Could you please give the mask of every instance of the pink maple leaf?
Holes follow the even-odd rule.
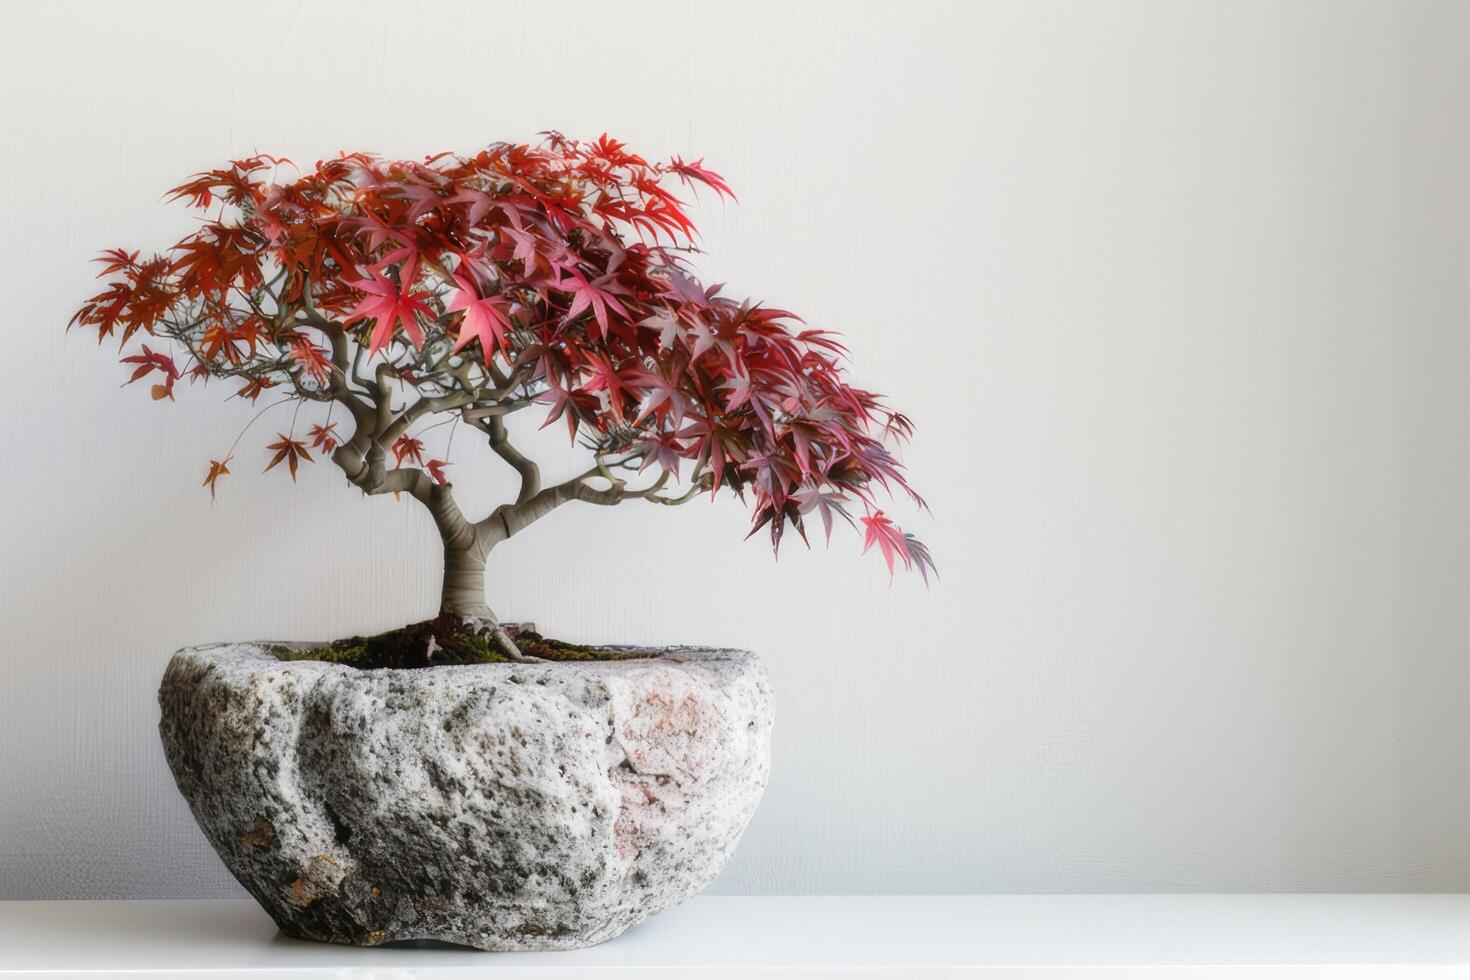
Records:
[[[500,295],[481,296],[473,283],[460,272],[456,272],[454,278],[458,287],[445,305],[446,312],[462,311],[458,337],[452,351],[457,352],[473,341],[479,340],[484,360],[487,365],[497,350],[510,350],[507,334],[514,327],[506,312],[508,305]]]
[[[412,263],[408,263],[400,270],[401,286],[375,270],[366,280],[348,280],[347,284],[367,294],[347,316],[347,322],[367,318],[375,321],[369,344],[369,356],[375,354],[389,342],[400,325],[416,348],[422,346],[423,336],[417,320],[418,314],[433,316],[426,302],[430,294],[413,291],[414,271]]]
[[[900,559],[906,568],[911,564],[907,540],[900,528],[896,525],[879,509],[861,519],[866,529],[863,550],[863,554],[875,545],[880,549],[889,571],[891,579],[894,572],[895,558]]]
[[[616,296],[615,292],[627,292],[614,282],[612,276],[603,276],[591,282],[578,272],[569,270],[561,282],[555,284],[555,288],[572,293],[574,298],[566,316],[569,321],[590,308],[593,312],[602,334],[606,336],[608,325],[608,310],[628,318],[629,313]]]

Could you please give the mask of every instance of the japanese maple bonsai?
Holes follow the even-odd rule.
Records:
[[[173,401],[179,381],[226,381],[230,395],[292,409],[267,449],[266,470],[329,458],[364,494],[399,494],[426,507],[443,542],[444,570],[438,618],[398,633],[409,645],[344,641],[327,648],[198,647],[175,655],[162,689],[164,743],[179,785],[216,850],[283,927],[294,935],[361,943],[427,936],[489,948],[558,948],[598,941],[707,884],[738,837],[764,785],[770,703],[759,661],[747,653],[688,650],[633,668],[623,651],[575,648],[502,626],[486,602],[485,559],[492,549],[564,504],[679,503],[725,491],[745,499],[777,549],[786,530],[861,521],[866,549],[929,577],[929,552],[878,509],[876,489],[913,494],[887,444],[910,435],[909,420],[843,378],[841,343],[783,310],[732,298],[697,281],[687,262],[696,234],[675,182],[734,198],[724,179],[698,162],[650,162],[605,136],[589,143],[551,134],[537,145],[498,143],[470,156],[442,154],[414,163],[349,152],[305,170],[261,154],[194,176],[171,192],[204,213],[193,232],[159,255],[112,249],[101,256],[106,287],[78,310],[71,323],[117,339],[134,381],[151,378],[153,399]],[[483,444],[519,476],[516,497],[483,515],[465,515],[449,478],[450,450]],[[544,486],[538,465],[512,442],[507,417],[528,409],[564,426],[586,460],[577,477]],[[518,675],[358,669],[479,662],[542,672],[531,687]],[[235,448],[208,463],[211,495],[236,462]],[[581,670],[524,664],[545,658],[579,659]]]

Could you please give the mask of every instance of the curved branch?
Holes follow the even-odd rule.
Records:
[[[362,376],[361,369],[365,347],[359,343],[354,350],[350,372],[350,379],[366,393],[374,390],[373,384]]]
[[[539,465],[524,454],[510,443],[506,426],[501,416],[486,418],[480,426],[489,436],[489,446],[500,458],[517,471],[520,477],[520,487],[516,502],[523,505],[534,497],[542,490]]]
[[[489,405],[476,404],[463,410],[461,414],[466,421],[473,422],[484,419],[501,418],[534,404],[529,398],[511,401],[504,401]]]
[[[499,384],[497,388],[487,389],[469,377],[469,361],[447,369],[446,373],[460,385],[460,390],[450,390],[442,395],[423,395],[384,427],[380,424],[377,439],[381,444],[388,446],[405,434],[414,423],[426,415],[461,409],[465,409],[464,417],[469,420],[507,414],[527,403],[523,401],[506,404],[493,404],[509,395],[520,383],[518,376]],[[396,378],[397,372],[385,363],[378,367],[378,391],[381,397],[387,391],[385,377],[390,373]],[[495,449],[496,436],[494,432],[486,428]],[[511,462],[519,469],[522,464]],[[481,402],[493,403],[482,407]],[[515,453],[521,459],[525,458]]]
[[[376,422],[374,428],[374,437],[386,430],[391,423],[392,411],[392,382],[399,377],[395,368],[385,360],[378,365],[375,373],[374,396],[376,411]]]
[[[567,503],[577,501],[603,506],[614,506],[626,500],[639,499],[668,506],[675,506],[686,502],[708,487],[708,477],[698,478],[688,491],[675,498],[659,493],[672,477],[667,471],[651,484],[639,490],[627,490],[625,481],[617,480],[605,488],[597,488],[586,481],[605,477],[598,469],[606,470],[606,464],[599,458],[598,465],[578,476],[540,491],[526,500],[500,507],[474,525],[478,539],[487,550],[502,541],[518,533],[553,510]]]
[[[425,415],[448,411],[470,404],[474,399],[474,393],[469,391],[461,391],[439,396],[423,396],[401,413],[377,438],[382,445],[390,445],[400,437],[419,419]]]
[[[337,374],[331,378],[330,385],[334,397],[352,412],[355,425],[355,433],[364,431],[372,422],[372,410],[364,399],[366,392],[355,392],[348,384],[351,370],[345,329],[331,320],[315,324],[327,338],[331,348],[332,362]]]
[[[691,485],[685,493],[677,497],[670,497],[654,494],[648,495],[644,498],[653,503],[669,506],[677,506],[687,502],[704,491],[708,489],[708,480],[700,480]]]
[[[477,542],[476,528],[464,516],[453,497],[450,486],[436,484],[425,472],[416,468],[386,469],[381,449],[372,446],[365,458],[349,444],[338,448],[331,458],[351,483],[369,495],[407,493],[428,508],[447,547],[463,549],[473,548]]]

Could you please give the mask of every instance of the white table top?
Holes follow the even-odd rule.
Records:
[[[299,979],[327,977],[372,978],[592,978],[610,976],[817,978],[863,970],[868,980],[921,974],[997,978],[1297,976],[1328,977],[1470,977],[1470,895],[1111,895],[895,897],[701,897],[659,915],[603,946],[567,953],[496,954],[454,949],[336,947],[281,937],[264,913],[248,901],[0,902],[0,976],[90,977],[111,975]]]

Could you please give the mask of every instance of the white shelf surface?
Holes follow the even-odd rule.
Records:
[[[0,976],[59,979],[97,976],[394,980],[480,977],[589,980],[602,977],[814,978],[860,974],[869,979],[929,976],[1001,978],[1297,976],[1306,977],[1470,977],[1470,895],[1123,895],[868,897],[701,897],[651,919],[598,948],[563,953],[497,954],[450,948],[352,948],[297,941],[281,937],[265,914],[249,901],[112,901],[0,902]]]

